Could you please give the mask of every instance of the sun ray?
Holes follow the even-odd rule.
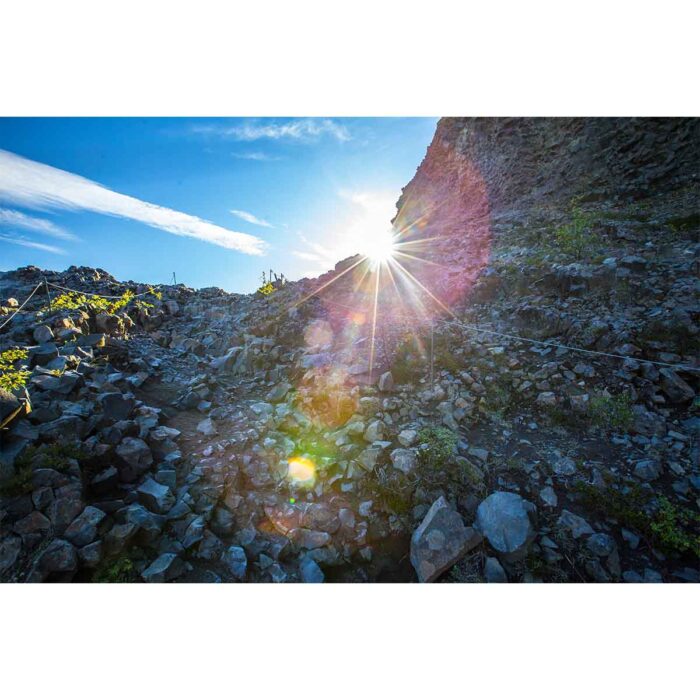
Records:
[[[445,311],[452,317],[457,320],[459,320],[457,316],[437,297],[426,287],[399,262],[394,260],[395,263],[401,270],[405,274],[426,293]]]
[[[374,357],[374,352],[376,328],[379,288],[379,277],[380,279],[381,265],[376,272],[375,289],[373,313],[372,328],[370,350],[369,375],[369,382],[372,383],[372,377]]]
[[[419,262],[422,264],[435,266],[443,268],[447,268],[447,266],[441,263],[429,260],[407,253],[399,251],[395,251],[394,256],[399,256],[411,259]]]
[[[335,282],[367,259],[366,256],[361,258],[327,282],[301,299],[290,306],[288,310],[290,310],[304,303]]]

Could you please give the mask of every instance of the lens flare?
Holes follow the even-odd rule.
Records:
[[[364,249],[362,252],[375,268],[387,262],[393,258],[396,247],[395,233],[392,228],[377,231],[374,235],[368,236],[364,244]]]
[[[287,478],[295,486],[305,488],[310,488],[314,486],[316,478],[316,467],[310,459],[303,457],[296,457],[289,460]]]

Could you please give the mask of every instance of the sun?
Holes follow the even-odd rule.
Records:
[[[375,268],[390,261],[394,256],[396,249],[396,241],[394,232],[392,228],[380,229],[367,236],[364,242],[362,254],[366,257]]]

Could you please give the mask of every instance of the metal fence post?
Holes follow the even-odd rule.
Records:
[[[431,318],[431,333],[430,356],[430,373],[431,389],[434,389],[434,322]]]
[[[49,311],[51,314],[52,310],[52,300],[51,296],[47,279],[44,277],[45,290],[47,295],[49,307]]]

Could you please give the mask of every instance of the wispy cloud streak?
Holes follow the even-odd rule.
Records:
[[[27,159],[7,151],[0,150],[0,200],[35,209],[55,209],[84,210],[134,220],[179,236],[190,237],[250,255],[262,255],[266,248],[265,241],[249,234],[233,231],[191,215],[137,199],[114,191],[78,175]]]
[[[30,230],[55,238],[67,241],[74,241],[79,240],[78,237],[46,219],[36,218],[15,210],[0,208],[0,226],[10,226]]]
[[[194,133],[207,134],[240,141],[254,141],[262,139],[281,140],[314,141],[323,136],[330,136],[340,141],[349,141],[351,136],[347,128],[331,119],[297,119],[283,122],[274,122],[266,123],[252,122],[231,127],[219,125],[196,125],[191,128]]]
[[[273,156],[263,152],[234,152],[232,154],[234,158],[242,160],[247,160],[263,162],[277,161],[282,159],[279,157]]]
[[[263,227],[274,228],[272,224],[263,219],[257,217],[251,213],[241,210],[230,210],[232,214],[245,221],[249,223]]]
[[[64,255],[67,254],[65,250],[56,246],[40,243],[23,238],[0,234],[0,240],[9,243],[60,255]]]

